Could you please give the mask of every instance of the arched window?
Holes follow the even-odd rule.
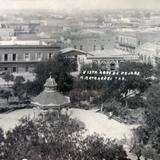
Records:
[[[141,53],[140,58],[142,61],[143,59],[143,55]]]
[[[80,45],[80,50],[83,50],[83,45]]]
[[[151,64],[151,57],[149,55],[148,60],[148,64]]]
[[[146,63],[147,62],[147,58],[145,54],[143,57],[143,61]]]
[[[112,62],[110,64],[110,69],[111,71],[115,70],[115,64],[116,63]]]
[[[105,70],[107,67],[106,61],[102,60],[101,59],[100,64],[101,69]]]
[[[104,50],[104,45],[101,45],[101,50]]]
[[[52,55],[54,54],[50,53],[49,54],[49,60],[53,59],[52,58]]]
[[[93,48],[93,50],[96,50],[96,45],[94,45]]]

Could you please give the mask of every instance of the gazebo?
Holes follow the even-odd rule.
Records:
[[[59,92],[57,90],[57,82],[56,84],[55,79],[51,77],[51,74],[50,76],[46,81],[44,85],[44,89],[37,97],[33,98],[32,103],[35,106],[41,109],[46,110],[51,109],[60,111],[62,108],[67,106],[70,102],[70,98],[66,96],[65,96]]]

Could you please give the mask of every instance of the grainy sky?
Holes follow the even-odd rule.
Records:
[[[70,10],[75,9],[102,9],[110,8],[108,9],[125,8],[135,8],[154,9],[160,9],[160,0],[0,0],[0,9],[20,9],[24,8],[39,9],[53,9],[57,10],[62,9],[66,9]]]

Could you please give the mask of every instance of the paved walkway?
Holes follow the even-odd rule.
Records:
[[[108,116],[104,115],[105,114],[95,112],[94,110],[89,110],[75,109],[71,109],[68,111],[71,117],[79,120],[83,122],[84,123],[86,128],[91,134],[95,132],[96,133],[103,135],[104,135],[109,138],[114,139],[121,140],[126,137],[126,138],[130,138],[132,136],[132,132],[131,130],[138,126],[132,125],[128,125],[124,124],[112,119],[108,119]]]
[[[5,132],[9,130],[14,128],[15,126],[19,124],[19,119],[26,117],[28,117],[33,118],[38,116],[38,115],[41,111],[37,109],[23,109],[19,110],[16,110],[12,112],[0,114],[0,126]]]

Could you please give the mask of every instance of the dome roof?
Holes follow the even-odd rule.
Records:
[[[50,76],[46,81],[44,85],[44,87],[56,87],[57,85],[56,81],[55,80],[55,79]]]

